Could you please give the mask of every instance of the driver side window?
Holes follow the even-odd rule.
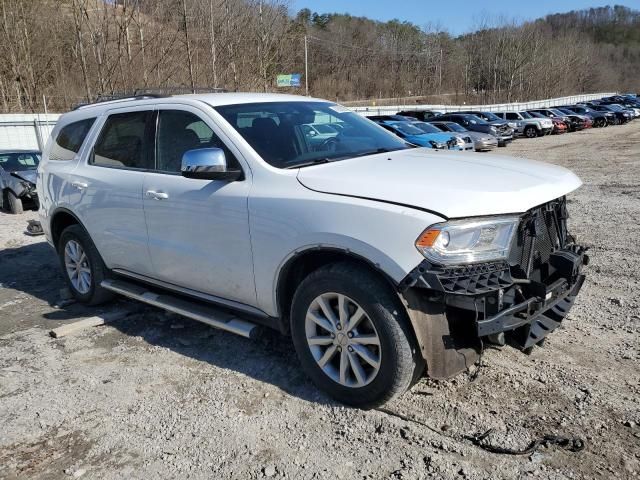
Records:
[[[235,157],[222,141],[206,123],[199,117],[191,112],[176,110],[161,110],[159,113],[156,142],[156,169],[161,172],[176,173],[181,172],[182,157],[186,151],[190,150],[208,148],[221,148],[224,152],[229,168],[236,169],[240,168]]]

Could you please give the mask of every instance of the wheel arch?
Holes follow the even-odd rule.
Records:
[[[57,250],[60,237],[66,227],[76,224],[83,228],[86,233],[86,229],[78,217],[74,213],[67,209],[62,207],[55,210],[51,216],[50,225],[51,240],[55,249]]]
[[[289,314],[294,293],[300,282],[311,273],[319,268],[330,263],[345,262],[359,265],[369,270],[383,280],[392,290],[397,291],[397,282],[378,265],[363,256],[344,248],[323,246],[309,248],[295,253],[283,264],[278,273],[275,295],[278,312],[279,329],[285,334],[289,329]]]

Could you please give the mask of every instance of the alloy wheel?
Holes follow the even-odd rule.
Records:
[[[64,253],[64,260],[67,274],[74,288],[81,294],[86,294],[90,291],[92,274],[88,258],[79,242],[70,239],[65,246]]]
[[[380,338],[372,321],[362,307],[352,299],[344,295],[336,293],[325,293],[313,300],[308,308],[305,321],[305,328],[307,344],[317,364],[328,377],[343,386],[354,388],[362,387],[373,381],[380,369],[382,355]]]

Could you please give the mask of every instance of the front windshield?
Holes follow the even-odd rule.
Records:
[[[502,121],[504,120],[491,112],[482,112],[483,117],[488,120],[491,121]]]
[[[445,125],[451,130],[457,132],[465,132],[468,130],[467,129],[460,125],[454,122],[445,123],[447,124]]]
[[[224,118],[251,146],[270,165],[280,168],[295,168],[301,166],[371,154],[413,148],[412,146],[373,122],[341,106],[326,102],[295,101],[291,102],[272,102],[217,106],[215,108]],[[318,125],[336,126],[332,135],[309,134],[303,127],[313,125],[319,132]]]
[[[0,165],[5,171],[9,172],[33,170],[37,169],[38,164],[40,160],[40,155],[36,153],[0,153]]]
[[[422,132],[427,133],[442,133],[442,130],[439,129],[433,125],[430,124],[425,122],[414,122],[412,125],[421,130]]]
[[[413,122],[397,122],[395,123],[390,123],[389,125],[406,135],[420,135],[424,133],[422,130],[413,125]]]
[[[529,112],[530,114],[536,118],[547,118],[547,117],[537,112]]]
[[[474,124],[483,125],[487,125],[487,122],[486,122],[481,118],[477,116],[473,115],[468,115],[465,117],[470,123]]]
[[[619,105],[615,104],[610,104],[612,105],[608,105],[608,107],[615,111],[620,111],[624,109]]]

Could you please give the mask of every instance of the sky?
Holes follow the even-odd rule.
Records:
[[[531,1],[519,0],[292,0],[292,9],[296,12],[304,7],[319,13],[346,13],[356,16],[365,16],[378,20],[384,21],[396,18],[402,21],[409,21],[422,27],[430,24],[441,28],[455,35],[472,31],[481,19],[488,16],[492,18],[502,16],[517,20],[529,20],[541,17],[551,13],[557,13],[580,9],[617,4],[640,9],[640,0],[612,0],[608,3],[602,1],[582,0],[535,0]]]

